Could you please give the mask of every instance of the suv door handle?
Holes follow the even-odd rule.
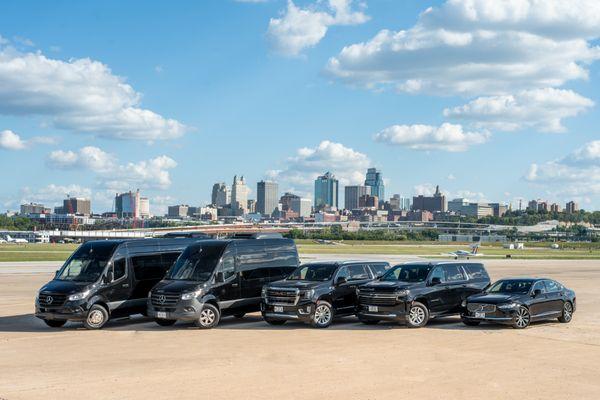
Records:
[[[129,286],[129,284],[127,283],[125,283],[123,284],[122,285],[123,288],[128,288]]]

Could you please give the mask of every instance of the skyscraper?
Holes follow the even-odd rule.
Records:
[[[433,196],[425,196],[421,195],[413,197],[412,209],[416,211],[444,212],[448,211],[447,210],[447,204],[445,195],[441,194],[438,186],[436,186],[436,190]]]
[[[381,171],[380,171],[375,168],[369,168],[366,173],[365,186],[370,187],[370,193],[372,196],[376,196],[380,199],[384,199],[385,189]]]
[[[270,217],[278,206],[278,184],[275,182],[263,181],[259,181],[257,185],[256,212]]]
[[[315,181],[315,195],[314,204],[316,208],[320,208],[328,206],[338,208],[338,187],[339,183],[335,176],[329,172],[328,172],[323,175],[318,177]]]
[[[149,207],[149,199],[146,197],[141,197],[139,189],[135,192],[128,192],[115,195],[115,211],[118,218],[146,218],[150,216]]]
[[[297,213],[300,218],[305,218],[310,217],[311,213],[311,203],[310,199],[301,198],[297,196],[291,200],[291,210],[296,213]]]
[[[211,200],[212,204],[218,207],[223,207],[230,203],[230,191],[227,185],[223,182],[219,183],[215,183],[213,186]]]
[[[357,186],[345,186],[345,197],[344,202],[346,210],[354,210],[359,208],[359,200],[361,196],[367,195],[371,194],[371,187],[366,186],[355,185]]]
[[[231,208],[235,215],[242,215],[246,214],[248,210],[247,205],[248,207],[247,201],[248,189],[245,183],[244,177],[242,175],[239,179],[236,174],[233,180],[231,191]]]

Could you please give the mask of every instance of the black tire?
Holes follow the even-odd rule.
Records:
[[[375,325],[379,323],[381,321],[379,320],[371,319],[367,319],[359,318],[359,321],[364,324],[367,325]]]
[[[217,307],[209,303],[205,303],[200,311],[200,315],[196,321],[195,320],[195,324],[198,328],[205,329],[210,329],[215,327],[218,325],[220,318],[220,313]]]
[[[479,326],[481,322],[481,321],[472,320],[466,319],[463,318],[462,321],[463,324],[467,326]]]
[[[573,314],[573,306],[571,302],[569,301],[565,301],[563,305],[563,311],[562,316],[558,317],[558,321],[562,323],[568,323],[572,320]]]
[[[281,326],[281,325],[285,324],[286,320],[284,319],[278,319],[264,318],[265,322],[266,322],[271,325],[276,326]]]
[[[89,308],[85,321],[84,319],[84,328],[92,330],[96,329],[100,329],[109,321],[109,315],[107,310],[101,305],[96,304]]]
[[[154,321],[159,325],[165,327],[171,326],[175,324],[176,322],[176,320],[165,319],[159,318],[155,318]]]
[[[420,328],[426,325],[429,319],[429,311],[427,307],[423,304],[419,302],[413,302],[408,311],[406,315],[406,323],[407,327],[412,328]]]
[[[241,312],[239,313],[233,314],[234,317],[238,319],[240,319],[244,317],[246,313],[245,312]]]
[[[47,326],[55,328],[59,328],[65,325],[67,321],[65,320],[47,320],[45,319],[44,321]]]
[[[530,324],[531,320],[531,316],[528,309],[524,306],[519,307],[514,316],[512,322],[512,327],[516,329],[523,329],[527,328]]]
[[[323,301],[321,301],[316,303],[315,311],[311,319],[311,325],[316,328],[326,328],[330,326],[333,320],[334,316],[334,312],[332,307],[330,303]]]

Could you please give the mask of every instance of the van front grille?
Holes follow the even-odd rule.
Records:
[[[59,294],[47,292],[41,292],[38,296],[38,302],[40,306],[49,307],[57,307],[61,306],[65,303],[67,296],[64,294]]]
[[[151,292],[151,302],[153,306],[160,307],[171,307],[175,306],[178,302],[180,298],[180,294],[165,293],[161,293]]]

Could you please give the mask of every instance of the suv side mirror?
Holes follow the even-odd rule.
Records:
[[[337,286],[347,283],[348,281],[346,277],[340,276],[341,277],[337,277],[336,284]]]
[[[215,280],[217,283],[221,283],[225,281],[224,275],[223,272],[217,272],[215,276]]]
[[[537,297],[542,294],[542,293],[541,289],[535,289],[532,294],[533,299],[534,298]]]
[[[433,286],[441,284],[441,279],[438,277],[432,277],[431,282],[430,280],[430,285]]]

